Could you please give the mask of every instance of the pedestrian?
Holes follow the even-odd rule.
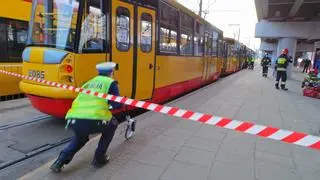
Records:
[[[281,89],[287,91],[288,89],[286,88],[287,72],[287,68],[290,62],[291,64],[292,62],[292,61],[288,56],[288,52],[289,52],[287,48],[283,50],[281,55],[278,58],[276,62],[277,71],[275,87],[277,88],[275,89],[279,89],[279,82],[281,78]]]
[[[304,63],[303,73],[305,73],[306,71],[306,74],[311,64],[311,60],[307,58]]]
[[[100,140],[96,149],[92,165],[97,168],[104,166],[109,160],[109,156],[105,155],[109,145],[112,140],[118,125],[118,120],[111,114],[110,108],[115,109],[123,108],[121,104],[93,96],[80,93],[76,98],[66,116],[66,120],[68,121],[67,128],[72,128],[75,135],[69,144],[60,154],[56,161],[51,166],[51,170],[54,172],[59,173],[64,165],[70,163],[74,156],[89,140],[89,134],[102,133]],[[119,89],[116,81],[112,79],[114,69],[116,64],[112,62],[107,62],[96,65],[99,75],[93,78],[84,84],[82,88],[96,92],[112,94],[112,95],[119,96]]]
[[[271,64],[271,60],[268,56],[268,54],[265,54],[261,61],[262,71],[262,75],[263,77],[267,77],[268,73],[268,69],[270,64]]]

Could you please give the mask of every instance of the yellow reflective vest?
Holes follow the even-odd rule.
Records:
[[[109,109],[109,104],[108,104],[106,99],[100,98],[94,96],[81,93],[77,96],[77,98],[72,102],[72,107],[68,112],[66,116],[66,119],[78,119],[95,120],[110,121],[112,117],[112,114]],[[93,91],[93,92],[106,93],[108,92],[111,85],[114,80],[111,78],[104,76],[97,76],[83,85],[82,88]]]

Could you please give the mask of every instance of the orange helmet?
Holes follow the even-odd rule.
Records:
[[[282,53],[287,55],[289,51],[286,47],[285,49],[283,49]]]

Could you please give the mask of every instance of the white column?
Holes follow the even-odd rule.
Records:
[[[295,56],[297,44],[297,39],[293,38],[282,38],[278,40],[278,46],[277,51],[278,51],[277,55],[279,56],[282,52],[283,49],[287,48],[289,51],[288,56],[291,56],[292,58],[292,62],[295,58]],[[292,70],[293,63],[290,63],[287,70],[287,74],[288,78],[291,78]]]

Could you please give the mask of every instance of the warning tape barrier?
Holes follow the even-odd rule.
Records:
[[[313,149],[320,150],[320,137],[306,134],[304,133],[286,130],[281,129],[268,126],[254,124],[249,122],[244,122],[227,118],[211,115],[173,107],[131,99],[129,98],[111,95],[105,93],[101,93],[88,90],[81,88],[77,88],[72,86],[49,81],[33,77],[30,77],[10,72],[2,70],[0,70],[0,74],[1,73],[41,83],[75,92],[82,93],[128,105],[156,112],[165,114],[198,122],[206,124],[224,128],[233,130],[270,139],[284,142],[310,148]]]

